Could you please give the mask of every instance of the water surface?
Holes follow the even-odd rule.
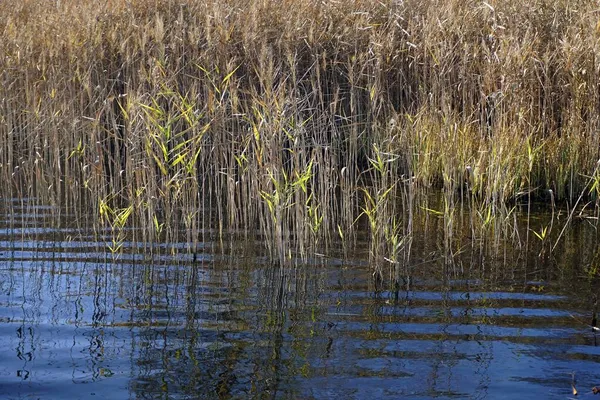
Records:
[[[124,254],[113,255],[106,250],[110,234],[84,232],[67,224],[52,226],[45,217],[48,208],[29,208],[20,214],[5,215],[0,230],[0,398],[7,399],[210,399],[275,398],[290,399],[373,398],[449,399],[520,398],[570,398],[573,378],[581,396],[600,383],[600,350],[597,336],[590,327],[597,280],[588,270],[595,263],[594,252],[584,256],[576,247],[594,240],[594,234],[576,231],[566,239],[567,247],[551,260],[516,255],[449,266],[433,255],[438,244],[415,241],[414,261],[396,291],[373,281],[365,244],[345,259],[333,249],[324,256],[280,266],[246,240],[204,241],[196,258],[186,253],[186,243],[162,243],[148,250],[135,241],[124,243]]]

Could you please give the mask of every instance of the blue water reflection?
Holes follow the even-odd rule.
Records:
[[[285,267],[269,264],[265,256],[246,253],[247,243],[224,253],[212,243],[201,243],[197,257],[185,253],[185,243],[155,246],[152,255],[135,242],[126,242],[124,254],[113,256],[105,252],[106,242],[65,240],[66,232],[46,231],[41,238],[37,229],[18,239],[0,231],[0,399],[207,399],[278,398],[286,399],[377,398],[445,399],[470,398],[569,398],[574,372],[581,395],[600,382],[600,352],[596,335],[591,329],[590,281],[569,276],[563,266],[560,275],[548,270],[542,281],[518,268],[499,276],[476,270],[454,280],[446,279],[439,264],[413,271],[410,284],[393,292],[378,290],[370,283],[371,271],[364,255],[356,254],[351,261],[324,258]]]

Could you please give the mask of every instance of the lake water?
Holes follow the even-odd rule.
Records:
[[[185,243],[158,244],[142,251],[136,243],[124,242],[124,252],[116,257],[106,250],[106,237],[50,224],[50,207],[31,206],[4,212],[0,229],[0,399],[234,399],[257,398],[306,399],[397,399],[571,398],[573,381],[582,397],[600,382],[600,339],[591,326],[599,274],[591,270],[600,264],[596,230],[584,223],[574,226],[552,259],[541,259],[533,249],[523,258],[523,250],[500,254],[497,258],[466,262],[468,251],[452,268],[440,260],[437,236],[416,239],[410,270],[396,293],[374,285],[365,243],[358,242],[357,250],[342,258],[334,246],[326,256],[280,266],[258,251],[258,244],[240,240],[202,242],[196,258],[184,252]]]

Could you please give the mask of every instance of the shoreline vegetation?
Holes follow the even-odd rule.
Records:
[[[600,202],[600,11],[593,2],[578,0],[517,1],[409,0],[405,1],[219,0],[52,1],[28,0],[0,3],[0,193],[3,198],[27,198],[94,215],[93,227],[112,229],[111,250],[118,253],[133,225],[143,241],[168,240],[183,233],[193,252],[205,232],[261,234],[273,258],[285,262],[292,254],[310,255],[334,242],[351,247],[358,229],[368,231],[375,276],[383,277],[388,272],[396,283],[410,261],[413,233],[428,218],[442,218],[444,235],[441,246],[450,263],[467,240],[479,247],[528,246],[529,240],[542,241],[541,257],[552,253],[574,215],[584,215],[596,225]],[[529,214],[534,201],[546,203],[553,216],[546,226],[530,227]],[[567,205],[567,214],[559,222],[555,217],[556,204]],[[440,203],[430,203],[430,193],[441,193]],[[459,204],[471,211],[465,216],[459,213]]]

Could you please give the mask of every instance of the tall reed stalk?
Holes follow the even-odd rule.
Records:
[[[0,194],[4,197],[32,198],[96,215],[94,226],[114,229],[116,249],[127,226],[141,227],[146,241],[171,239],[183,232],[192,252],[203,234],[263,235],[273,257],[287,260],[297,252],[305,256],[337,240],[351,246],[362,214],[369,220],[374,258],[399,263],[404,248],[409,256],[414,217],[430,213],[432,208],[417,204],[419,193],[443,189],[446,254],[451,258],[463,245],[455,227],[457,200],[471,198],[474,213],[470,223],[474,238],[497,221],[511,221],[509,203],[551,189],[554,200],[574,203],[581,196],[597,200],[597,185],[588,185],[600,155],[599,29],[597,8],[591,1],[550,0],[546,2],[434,0],[387,1],[239,0],[139,0],[128,2],[58,1],[29,0],[0,4]],[[495,230],[509,234],[509,227]]]

